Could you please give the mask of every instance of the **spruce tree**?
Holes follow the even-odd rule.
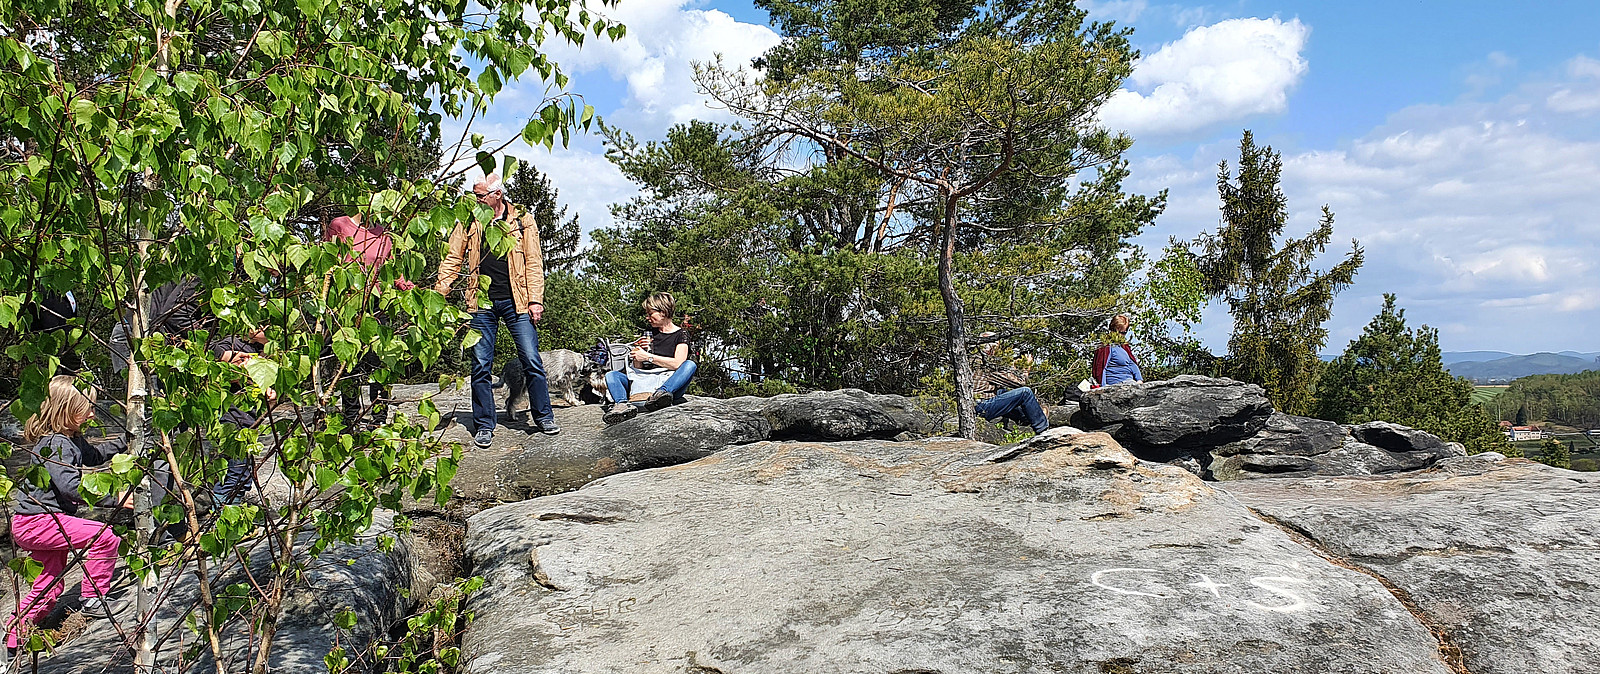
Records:
[[[577,215],[567,216],[568,206],[558,204],[559,191],[551,185],[549,177],[527,163],[519,163],[513,174],[506,180],[505,193],[508,200],[533,214],[539,226],[545,272],[570,271],[582,256],[579,247],[581,232]]]
[[[1228,354],[1220,366],[1223,375],[1262,385],[1277,408],[1288,413],[1306,414],[1313,408],[1313,391],[1321,366],[1319,352],[1327,339],[1324,324],[1330,316],[1334,295],[1351,283],[1364,258],[1362,248],[1352,239],[1352,251],[1339,263],[1327,271],[1315,271],[1310,264],[1325,249],[1332,236],[1333,214],[1325,204],[1319,226],[1302,238],[1279,241],[1288,219],[1287,201],[1280,187],[1281,157],[1269,146],[1257,146],[1248,130],[1242,136],[1237,178],[1231,175],[1226,160],[1219,165],[1218,188],[1222,203],[1223,224],[1215,233],[1202,235],[1195,243],[1200,249],[1195,262],[1203,277],[1203,286],[1208,297],[1225,300],[1235,321]]]
[[[1465,445],[1471,453],[1492,450],[1506,452],[1510,448],[1495,423],[1481,407],[1471,403],[1472,385],[1467,379],[1454,377],[1444,368],[1436,330],[1425,325],[1414,330],[1407,327],[1403,309],[1397,308],[1395,295],[1385,294],[1385,305],[1347,349],[1324,368],[1316,392],[1316,416],[1346,424],[1382,420],[1413,427]]]

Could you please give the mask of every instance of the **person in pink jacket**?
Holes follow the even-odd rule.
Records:
[[[362,213],[336,217],[329,222],[324,234],[324,241],[342,241],[350,246],[352,254],[348,259],[359,263],[369,279],[369,286],[376,285],[379,268],[393,258],[394,242],[381,224],[364,225]],[[354,371],[341,378],[339,386],[342,414],[347,427],[355,427],[360,420],[362,408],[359,392],[359,378]],[[387,407],[381,402],[389,398],[390,386],[368,379],[367,383],[371,408],[370,412],[374,423],[382,423],[387,420]],[[353,369],[370,372],[381,367],[381,361],[369,353]],[[399,290],[410,290],[416,286],[405,277],[395,279],[393,286]]]
[[[73,376],[61,375],[51,378],[46,399],[41,404],[38,412],[27,420],[24,431],[31,463],[45,468],[50,479],[41,485],[22,478],[15,483],[10,534],[15,545],[40,564],[40,572],[8,623],[7,649],[18,649],[32,625],[51,611],[64,588],[62,580],[70,562],[81,562],[84,574],[81,584],[82,612],[93,617],[111,617],[121,606],[108,598],[121,540],[108,524],[76,516],[80,508],[91,505],[80,493],[83,467],[103,464],[127,448],[120,438],[94,446],[85,440],[80,429],[94,416],[92,393],[79,388]],[[100,504],[128,508],[132,499],[109,494]]]

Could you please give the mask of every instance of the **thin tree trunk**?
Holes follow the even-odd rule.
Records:
[[[145,269],[149,261],[148,241],[151,233],[145,224],[135,226],[137,258],[131,282],[135,305],[128,328],[130,352],[128,372],[127,399],[125,405],[130,452],[140,464],[145,464],[152,453],[147,446],[145,424],[147,385],[146,377],[138,358],[138,348],[147,334],[150,297],[145,288]],[[139,627],[136,643],[136,671],[150,671],[154,665],[155,625],[152,614],[157,577],[153,568],[147,566],[139,577],[135,601]],[[154,533],[154,521],[149,490],[135,490],[134,515],[139,550],[147,550]]]
[[[888,202],[882,222],[877,229],[875,237],[869,242],[867,249],[873,252],[882,252],[883,244],[888,225],[893,215],[896,205],[896,200],[899,190],[905,181],[903,179],[895,182],[888,196]]]
[[[147,218],[139,217],[135,229],[137,256],[131,286],[135,301],[134,315],[129,327],[130,346],[128,396],[125,412],[131,437],[129,443],[132,455],[142,463],[153,453],[146,446],[144,421],[148,382],[137,357],[138,348],[149,329],[150,296],[145,287],[145,272],[150,260],[149,249],[151,234]],[[147,566],[139,579],[135,603],[140,627],[136,642],[135,670],[141,672],[153,671],[155,664],[156,625],[154,618],[155,593],[159,579],[153,566]],[[135,491],[134,516],[139,550],[148,550],[156,528],[148,489]],[[156,28],[156,71],[165,78],[170,72],[170,43],[173,35],[162,24]],[[164,7],[166,18],[175,21],[179,0],[166,0]],[[145,177],[148,188],[157,181],[157,177],[147,171]]]
[[[964,322],[964,308],[953,282],[953,260],[959,199],[956,195],[947,193],[941,247],[938,264],[938,279],[940,292],[945,305],[948,323],[948,348],[955,379],[955,393],[958,415],[958,431],[960,436],[969,439],[976,439],[976,421],[974,377],[966,346]]]
[[[206,616],[204,622],[206,640],[212,653],[216,674],[227,674],[226,662],[221,649],[220,637],[215,612],[215,599],[210,582],[206,553],[200,550],[196,556],[196,575],[200,594],[201,604]],[[196,535],[200,532],[198,509],[188,484],[183,475],[169,438],[163,433],[162,446],[169,465],[170,474],[175,488],[181,499],[189,531]]]

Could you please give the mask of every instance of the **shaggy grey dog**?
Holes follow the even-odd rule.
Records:
[[[597,373],[594,364],[581,354],[567,349],[558,349],[550,351],[541,351],[540,356],[545,368],[552,401],[559,399],[566,401],[570,407],[583,404],[581,397],[584,388],[588,387],[597,392],[604,390],[603,373]],[[513,419],[528,409],[528,396],[524,373],[517,358],[512,358],[502,369],[501,385],[510,387],[507,400],[507,412]]]

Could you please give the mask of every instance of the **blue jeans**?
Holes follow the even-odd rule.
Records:
[[[479,331],[481,337],[471,350],[471,381],[473,416],[475,431],[494,430],[497,424],[497,409],[492,390],[492,372],[498,323],[503,320],[515,344],[528,388],[532,415],[540,424],[554,421],[546,374],[539,352],[537,329],[526,313],[518,313],[514,300],[493,301],[491,308],[474,313],[471,326]]]
[[[682,401],[686,390],[697,369],[696,363],[691,360],[686,360],[672,373],[659,390],[670,392],[676,401]],[[624,371],[611,371],[606,373],[606,383],[612,402],[626,402],[630,395],[630,383]]]
[[[977,414],[991,421],[1000,418],[1005,418],[1029,424],[1036,433],[1042,433],[1050,428],[1048,420],[1032,389],[1028,387],[1021,387],[1002,392],[987,400],[979,401],[976,407]]]
[[[213,486],[213,496],[214,502],[220,505],[236,504],[242,495],[246,493],[251,487],[251,478],[255,467],[252,459],[228,459],[226,475]]]

